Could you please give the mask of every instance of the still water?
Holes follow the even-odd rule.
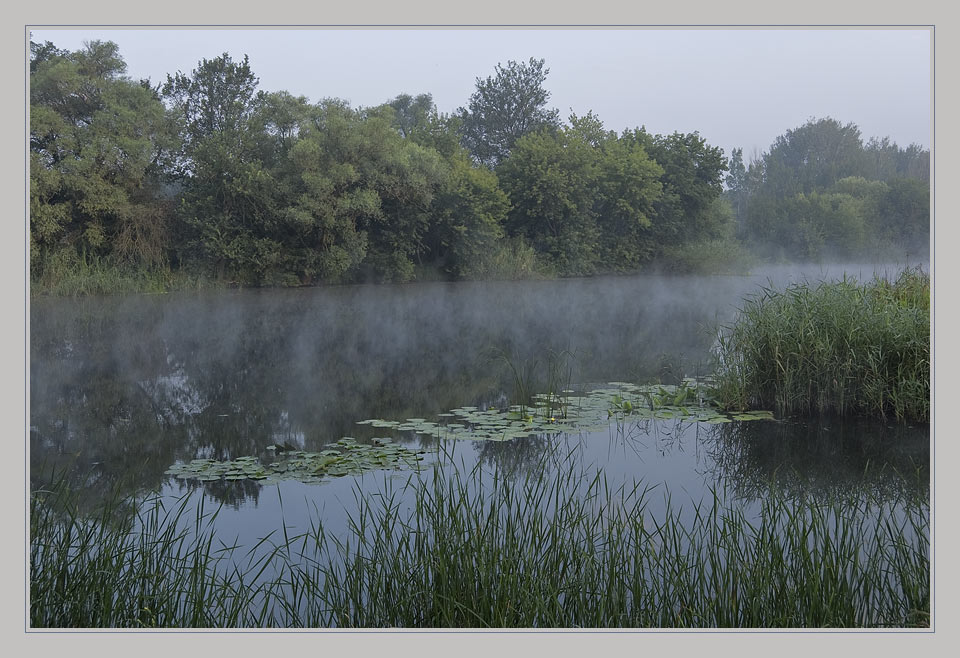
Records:
[[[223,504],[217,527],[226,534],[251,543],[285,523],[295,528],[318,516],[330,528],[344,527],[358,490],[373,491],[430,472],[382,471],[306,484],[296,482],[262,485],[252,481],[198,483],[164,475],[170,465],[198,458],[226,460],[249,455],[267,460],[269,445],[286,444],[314,452],[344,436],[367,437],[359,420],[428,418],[464,405],[503,406],[514,401],[516,370],[526,373],[533,393],[546,384],[550,362],[562,355],[571,387],[616,381],[677,383],[682,377],[708,373],[717,325],[731,321],[742,298],[765,285],[781,286],[790,281],[872,276],[875,266],[772,268],[747,277],[687,277],[641,276],[524,282],[442,283],[277,290],[226,291],[32,301],[30,315],[30,483],[37,488],[56,470],[67,473],[90,508],[114,491],[175,497],[199,488],[208,504]],[[681,422],[612,423],[605,431],[522,438],[504,442],[460,441],[447,444],[409,432],[391,435],[405,446],[426,450],[426,463],[442,458],[470,469],[476,464],[513,478],[554,454],[574,454],[585,468],[599,470],[614,483],[640,482],[674,503],[702,498],[718,487],[747,502],[760,500],[771,485],[796,496],[872,496],[884,500],[928,492],[930,428],[821,419],[782,419],[712,425]]]

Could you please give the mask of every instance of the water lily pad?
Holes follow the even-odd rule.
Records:
[[[544,392],[533,395],[531,405],[511,405],[506,408],[463,406],[438,415],[437,423],[421,418],[408,418],[405,422],[373,419],[361,423],[403,432],[412,431],[440,439],[486,441],[521,440],[532,435],[554,435],[562,433],[595,432],[608,427],[610,422],[656,422],[668,420],[713,424],[774,418],[771,412],[740,412],[732,417],[711,405],[706,378],[686,378],[678,385],[645,384],[641,385],[625,382],[611,382],[604,385],[585,387],[579,390],[568,388],[559,393]],[[368,458],[380,464],[384,456],[379,454]]]
[[[338,477],[360,474],[367,470],[409,468],[411,463],[418,464],[422,457],[419,451],[409,449],[395,443],[388,437],[376,438],[372,444],[361,443],[353,437],[343,437],[329,448],[318,452],[295,450],[278,452],[276,460],[266,464],[251,456],[240,457],[232,461],[218,462],[210,459],[194,460],[188,464],[173,464],[166,473],[182,479],[194,479],[202,482],[252,480],[266,483],[290,480],[312,483],[323,481],[323,477],[332,476]]]

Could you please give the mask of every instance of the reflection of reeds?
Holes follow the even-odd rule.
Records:
[[[817,285],[795,284],[782,291],[764,289],[760,295],[747,299],[734,324],[721,332],[718,350],[717,396],[728,408],[775,407],[779,415],[834,412],[923,421],[929,420],[930,392],[929,275],[918,268],[903,271],[894,282],[878,278],[861,286],[851,279]]]
[[[759,500],[767,496],[772,485],[792,498],[859,500],[868,497],[888,501],[929,497],[929,432],[901,425],[889,426],[862,419],[833,418],[807,424],[786,422],[730,423],[711,427],[701,439],[710,458],[708,471],[715,481],[722,482],[738,499]]]
[[[497,357],[506,365],[512,377],[513,391],[511,398],[512,404],[520,406],[520,417],[540,415],[544,418],[566,418],[568,410],[568,391],[572,381],[576,358],[575,354],[568,350],[555,351],[547,349],[543,362],[537,358],[521,360],[520,356],[513,356],[503,351],[497,350]]]
[[[464,473],[442,460],[433,478],[413,476],[406,484],[369,494],[356,489],[356,506],[345,534],[328,535],[320,521],[296,535],[286,523],[248,550],[217,541],[213,526],[216,514],[197,509],[195,523],[186,522],[187,499],[168,510],[158,499],[139,504],[136,523],[120,526],[56,512],[65,501],[37,491],[31,505],[31,625],[35,627],[232,626],[339,627],[825,627],[926,625],[930,620],[929,509],[920,501],[898,508],[790,501],[774,495],[752,513],[716,493],[690,507],[685,504],[654,514],[647,509],[652,492],[641,485],[612,488],[602,474],[586,472],[569,458],[547,478],[541,471],[519,479],[502,477],[478,467]]]

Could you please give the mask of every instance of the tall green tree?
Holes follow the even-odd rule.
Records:
[[[251,70],[248,57],[237,63],[225,53],[211,60],[203,59],[189,75],[180,72],[167,78],[162,91],[176,117],[182,145],[178,166],[179,179],[183,190],[180,211],[183,230],[182,240],[186,257],[213,264],[219,276],[257,283],[281,258],[276,243],[264,234],[274,214],[274,180],[259,158],[253,122],[258,80]]]
[[[757,165],[748,169],[749,205],[746,217],[746,235],[753,242],[767,246],[777,256],[795,258],[872,256],[895,249],[907,249],[915,255],[926,253],[929,235],[928,175],[929,153],[914,144],[903,150],[887,138],[873,138],[864,146],[857,126],[827,119],[813,120],[779,137]],[[898,196],[895,189],[906,196]]]
[[[465,107],[458,108],[458,114],[462,122],[461,128],[462,142],[477,162],[492,168],[508,157],[514,145],[521,137],[545,129],[554,129],[560,126],[559,113],[554,109],[546,109],[550,93],[542,86],[550,70],[545,67],[545,60],[532,58],[526,63],[509,60],[506,66],[497,63],[494,76],[476,80],[476,88]]]
[[[437,151],[443,158],[448,160],[459,157],[462,149],[460,142],[461,119],[457,116],[439,113],[430,93],[414,95],[401,94],[383,105],[366,110],[363,114],[369,117],[377,117],[389,121],[401,136],[417,144]]]
[[[161,267],[168,261],[169,213],[163,197],[165,160],[173,144],[162,103],[147,83],[135,82],[125,76],[126,66],[113,42],[91,41],[76,53],[57,49],[51,43],[31,44],[30,101],[30,230],[32,272],[37,276],[54,253],[72,259],[101,259],[142,268]]]
[[[343,147],[338,151],[330,147],[350,128],[349,111],[334,104],[321,104],[317,109],[313,122],[305,124],[299,132],[295,143],[280,156],[273,177],[282,193],[269,226],[269,235],[281,260],[273,270],[281,270],[279,278],[288,277],[307,283],[317,281],[337,281],[349,270],[358,265],[366,254],[367,244],[366,236],[358,226],[366,215],[374,215],[379,212],[379,198],[356,183],[357,176]],[[330,113],[344,113],[344,118],[331,118]]]
[[[431,115],[436,115],[436,108],[431,94],[427,93],[414,96],[407,94],[401,94],[387,103],[394,111],[392,123],[403,137],[410,137],[427,126]]]
[[[863,167],[863,147],[859,129],[854,123],[843,124],[830,117],[817,120],[811,119],[805,124],[778,137],[764,158],[764,168],[765,176],[763,193],[779,198],[826,189],[842,178],[858,175]]]
[[[874,137],[870,139],[864,147],[864,167],[861,175],[870,179],[887,181],[896,178],[912,178],[929,183],[930,153],[918,145],[912,144],[905,149],[901,148],[887,137],[881,138]]]
[[[507,224],[510,234],[521,236],[548,260],[559,273],[567,275],[580,275],[603,271],[636,269],[654,253],[653,234],[655,207],[661,197],[663,169],[650,158],[642,144],[630,137],[618,138],[615,133],[604,130],[596,117],[589,113],[583,117],[571,116],[571,125],[555,131],[530,134],[518,140],[511,156],[498,167],[497,172],[512,204]]]
[[[728,173],[725,178],[725,182],[738,231],[742,229],[746,215],[749,198],[749,190],[748,171],[743,160],[742,148],[737,148],[732,151],[728,166]]]
[[[711,146],[697,132],[686,134],[676,132],[670,135],[651,135],[642,128],[624,132],[621,139],[638,143],[662,169],[661,182],[662,194],[654,205],[655,220],[652,227],[652,234],[659,248],[678,245],[705,237],[717,237],[725,231],[715,220],[720,216],[710,211],[714,202],[723,192],[723,174],[727,169],[727,163],[720,148]]]
[[[301,129],[298,140],[276,176],[280,189],[289,190],[277,207],[274,234],[282,246],[286,266],[304,281],[349,279],[356,277],[372,277],[378,280],[408,280],[414,276],[415,265],[432,259],[429,241],[434,200],[445,184],[449,172],[438,153],[400,136],[387,114],[354,111],[345,104],[330,100],[319,103],[310,122]]]
[[[273,167],[287,155],[292,147],[296,144],[301,133],[314,119],[318,111],[316,106],[310,104],[305,96],[294,96],[285,91],[268,93],[262,91],[257,93],[252,101],[253,109],[250,120],[250,138],[256,141],[256,155],[267,167]]]
[[[875,207],[876,232],[886,240],[901,247],[912,255],[921,258],[929,258],[930,226],[930,191],[928,183],[918,178],[894,178],[887,181],[884,193]]]
[[[509,196],[512,207],[507,225],[511,234],[521,236],[549,261],[558,272],[565,275],[584,275],[596,272],[599,233],[595,213],[599,159],[594,147],[569,129],[561,129],[553,133],[541,132],[527,135],[517,140],[512,154],[497,170],[502,186]]]
[[[651,260],[658,250],[653,229],[657,213],[657,205],[663,195],[663,185],[661,181],[664,171],[646,151],[641,144],[629,138],[619,138],[611,131],[602,139],[597,132],[594,141],[599,157],[594,210],[600,232],[598,253],[600,262],[598,269],[605,271],[630,271],[638,269]]]
[[[168,75],[163,90],[164,96],[176,111],[183,132],[182,136],[187,148],[196,148],[199,143],[211,137],[227,138],[238,144],[247,130],[247,123],[254,110],[253,102],[259,81],[250,68],[248,55],[240,62],[235,62],[227,52],[211,60],[203,59],[189,76],[178,71],[174,76]]]
[[[390,109],[387,113],[375,115],[388,119],[403,138],[441,156],[444,174],[436,179],[438,184],[432,201],[420,259],[432,262],[444,272],[456,278],[483,277],[496,267],[493,262],[500,256],[504,233],[503,224],[510,206],[507,196],[500,188],[496,174],[486,167],[479,167],[471,160],[470,155],[460,144],[459,130],[461,123],[459,117],[439,114],[430,94],[411,95],[401,94],[377,110]]]
[[[465,151],[461,150],[457,155],[447,160],[449,175],[435,199],[430,232],[431,254],[446,273],[458,278],[483,277],[490,272],[505,234],[504,225],[510,206],[509,198],[500,187],[497,175],[488,169],[475,166]]]

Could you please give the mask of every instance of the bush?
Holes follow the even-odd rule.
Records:
[[[512,280],[538,278],[550,274],[537,256],[536,251],[521,238],[506,238],[498,241],[486,255],[465,271],[465,278],[482,279],[493,279]]]
[[[661,266],[661,270],[676,273],[710,275],[711,274],[747,274],[757,259],[734,238],[716,238],[697,241],[686,245],[664,248]]]

